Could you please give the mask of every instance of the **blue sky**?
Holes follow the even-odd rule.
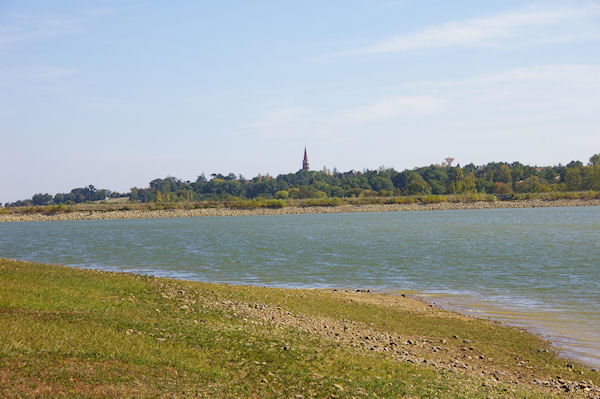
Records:
[[[306,144],[312,168],[373,169],[383,166],[402,169],[438,163],[448,155],[461,164],[517,160],[528,164],[549,165],[587,159],[600,151],[600,1],[431,1],[427,0],[347,1],[182,1],[178,2],[146,1],[1,1],[0,9],[0,203],[27,198],[38,192],[55,193],[90,184],[119,191],[146,186],[151,179],[170,175],[193,181],[200,173],[277,174],[298,171]]]

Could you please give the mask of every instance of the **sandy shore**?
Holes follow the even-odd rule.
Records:
[[[527,200],[484,202],[447,202],[431,204],[385,204],[343,205],[332,207],[302,207],[292,206],[281,208],[236,209],[220,208],[151,210],[86,211],[70,212],[51,215],[37,214],[0,214],[0,222],[37,221],[72,220],[128,219],[187,217],[214,216],[274,215],[293,214],[314,214],[364,212],[385,212],[408,211],[485,209],[514,208],[557,207],[588,206],[600,206],[600,199],[584,200],[580,199],[562,200]]]

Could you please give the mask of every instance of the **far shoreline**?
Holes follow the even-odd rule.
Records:
[[[125,219],[171,218],[186,217],[231,216],[274,215],[309,214],[357,213],[364,212],[392,212],[415,211],[450,210],[497,209],[504,209],[554,207],[600,206],[600,199],[528,199],[525,200],[487,201],[467,202],[444,202],[425,204],[342,204],[335,206],[287,206],[279,208],[263,208],[245,209],[227,208],[169,209],[153,210],[149,209],[111,210],[84,210],[51,214],[33,213],[10,213],[0,214],[0,222],[62,221],[67,220],[102,220]]]

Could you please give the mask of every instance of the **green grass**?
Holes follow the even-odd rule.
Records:
[[[567,368],[564,361],[545,351],[549,344],[535,336],[490,322],[462,317],[422,305],[425,310],[404,309],[367,300],[379,295],[364,294],[367,301],[356,301],[351,294],[319,290],[297,290],[225,285],[169,280],[143,276],[83,270],[0,259],[0,397],[274,397],[388,397],[429,397],[448,398],[471,397],[553,397],[529,385],[516,386],[501,381],[491,384],[482,376],[443,372],[433,367],[400,361],[385,353],[360,350],[344,343],[288,325],[274,323],[219,304],[235,303],[250,307],[260,304],[309,320],[330,320],[359,325],[372,330],[439,341],[445,339],[450,350],[460,351],[461,342],[451,335],[470,340],[476,351],[494,359],[493,366],[510,372],[517,367],[515,356],[533,366],[533,373],[544,380],[559,374],[566,379],[600,381],[599,375],[580,366]]]

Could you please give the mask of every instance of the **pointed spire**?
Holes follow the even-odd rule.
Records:
[[[303,164],[302,169],[308,171],[309,171],[309,164],[308,160],[306,147],[305,146],[304,155]]]

